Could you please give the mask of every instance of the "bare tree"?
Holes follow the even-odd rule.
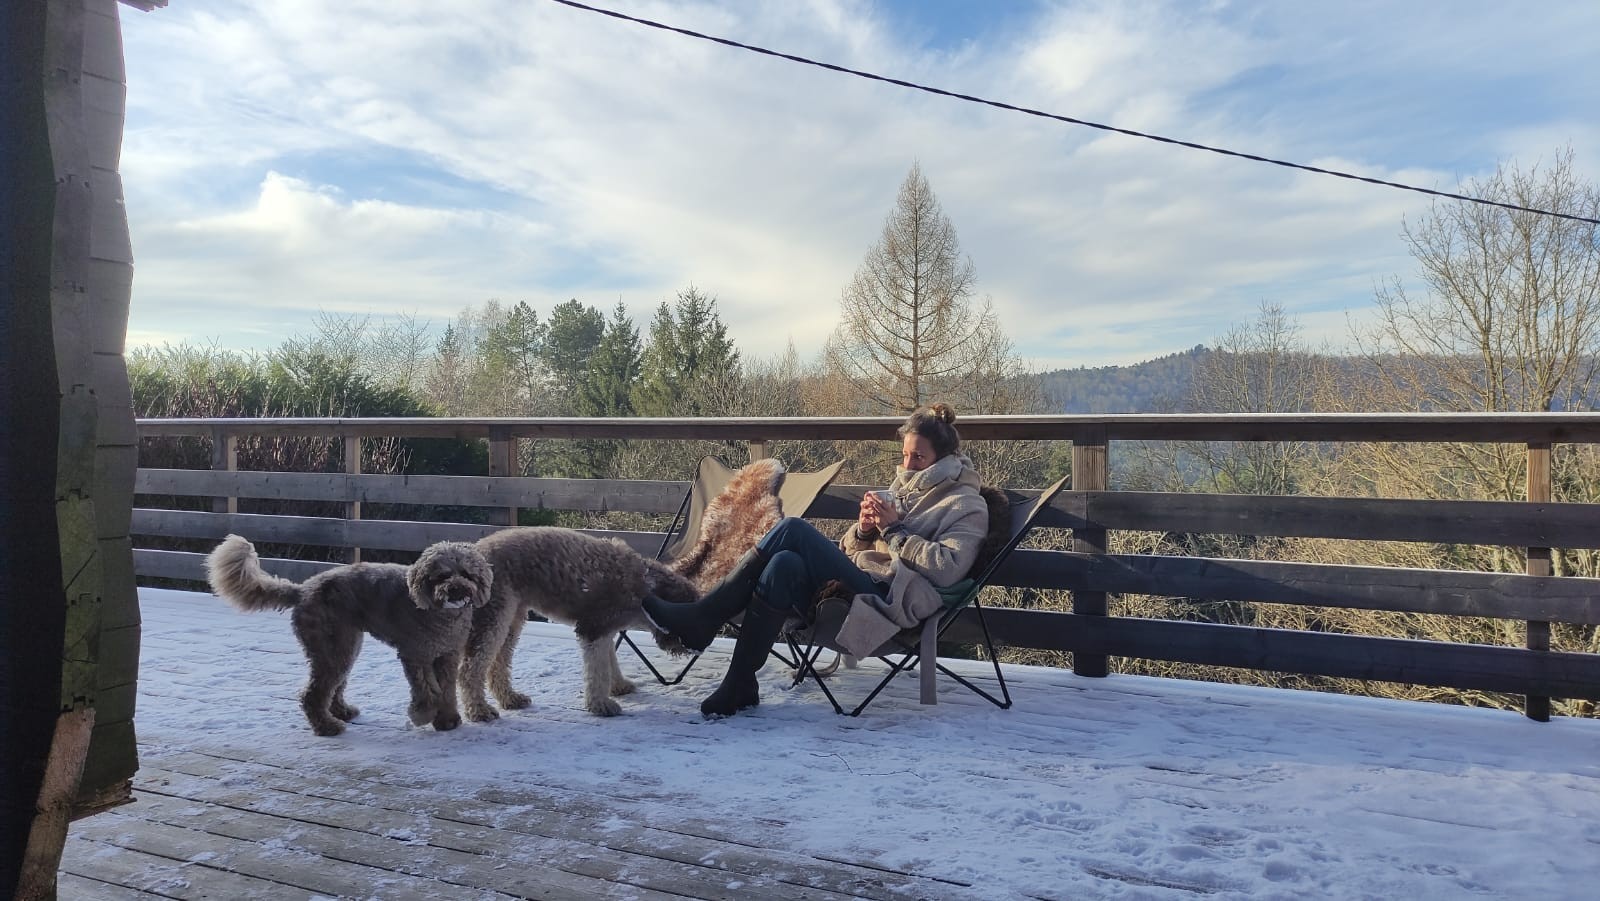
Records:
[[[1596,224],[1485,205],[1439,202],[1419,224],[1406,223],[1401,232],[1420,267],[1425,293],[1416,296],[1397,280],[1378,292],[1379,317],[1360,337],[1369,360],[1394,394],[1415,406],[1454,411],[1544,411],[1592,406],[1600,348],[1600,228]],[[1468,185],[1466,192],[1489,200],[1600,219],[1600,191],[1577,177],[1570,149],[1558,153],[1546,169],[1501,165],[1492,177]]]
[[[1530,412],[1593,409],[1600,398],[1600,228],[1592,223],[1475,204],[1440,203],[1419,224],[1406,223],[1402,233],[1419,266],[1424,292],[1412,292],[1397,280],[1378,292],[1378,315],[1374,323],[1356,334],[1365,356],[1366,390],[1334,392],[1348,404],[1367,409]],[[1367,480],[1373,493],[1520,501],[1525,497],[1525,450],[1514,445],[1452,444],[1417,447],[1379,446],[1361,450],[1347,468],[1346,476]],[[1600,219],[1600,190],[1577,177],[1570,149],[1557,153],[1547,167],[1500,166],[1493,176],[1466,186],[1468,193],[1505,203]],[[1597,474],[1593,450],[1561,445],[1553,461],[1556,500],[1584,501],[1591,497]],[[1477,555],[1479,565],[1510,571],[1523,568],[1519,554],[1488,550]],[[1557,572],[1593,571],[1593,555],[1562,554],[1556,561]]]
[[[955,230],[917,165],[912,165],[877,243],[870,249],[841,298],[841,320],[823,351],[827,367],[847,380],[871,412],[904,413],[930,401],[947,400],[964,412],[1012,413],[1028,392],[1006,392],[1010,376],[1021,374],[989,301],[972,302],[974,268],[962,254]]]

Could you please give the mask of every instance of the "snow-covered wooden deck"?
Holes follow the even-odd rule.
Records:
[[[578,705],[577,653],[567,629],[530,625],[516,662],[517,683],[535,697],[533,708],[443,734],[406,725],[404,684],[390,650],[369,641],[348,693],[364,713],[341,738],[313,737],[297,707],[305,666],[283,616],[239,614],[209,595],[145,590],[136,803],[73,824],[62,866],[61,898],[460,898],[545,897],[716,898],[1451,897],[1587,897],[1600,873],[1600,721],[1531,722],[1513,713],[1117,676],[1096,680],[1044,668],[1008,667],[1016,708],[1003,712],[946,683],[936,708],[917,705],[915,677],[904,677],[858,719],[835,716],[814,686],[784,691],[785,674],[769,666],[761,708],[726,721],[702,722],[696,707],[725,665],[726,648],[710,652],[681,687],[644,682],[617,719],[591,718]],[[843,693],[860,696],[869,674],[845,671],[833,680]],[[960,666],[981,679],[984,665]]]

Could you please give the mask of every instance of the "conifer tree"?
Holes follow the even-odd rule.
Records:
[[[598,309],[584,306],[574,298],[551,309],[539,355],[550,375],[561,411],[565,414],[574,413],[582,384],[588,378],[592,361],[605,330],[605,319]]]
[[[828,370],[848,380],[868,411],[900,414],[932,401],[950,401],[965,413],[1016,413],[1032,402],[1036,388],[1028,383],[988,301],[973,303],[974,267],[962,253],[956,232],[918,166],[914,164],[902,185],[878,243],[870,249],[841,298],[841,318],[823,353]]]
[[[679,293],[674,306],[662,301],[650,327],[650,340],[643,354],[639,384],[632,401],[636,411],[645,416],[682,416],[715,415],[728,409],[727,395],[737,385],[741,359],[717,311],[716,300],[692,286]]]
[[[614,309],[594,354],[587,376],[580,386],[577,411],[579,415],[613,417],[633,415],[632,393],[640,373],[641,349],[639,334],[620,300]]]

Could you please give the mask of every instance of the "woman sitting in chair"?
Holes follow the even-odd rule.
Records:
[[[728,619],[744,612],[730,666],[719,688],[701,703],[704,716],[727,716],[760,703],[757,676],[787,618],[805,614],[824,584],[835,579],[856,597],[839,639],[846,648],[874,648],[900,629],[913,626],[942,608],[939,590],[964,578],[978,555],[988,528],[988,505],[980,493],[980,479],[969,458],[959,453],[960,439],[952,409],[943,403],[916,409],[900,428],[903,461],[888,491],[866,492],[861,502],[858,520],[837,545],[801,518],[787,517],[776,524],[723,580],[696,602],[684,605],[647,597],[643,609],[655,625],[696,651],[705,649]]]

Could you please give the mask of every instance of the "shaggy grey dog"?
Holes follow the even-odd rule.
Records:
[[[523,709],[531,700],[511,686],[511,659],[530,609],[552,621],[574,626],[583,661],[585,709],[598,716],[614,716],[622,711],[613,696],[631,693],[636,687],[620,673],[614,642],[620,630],[649,629],[663,650],[683,654],[683,645],[655,629],[643,613],[642,602],[647,593],[682,603],[699,598],[694,585],[659,561],[644,557],[619,540],[599,538],[573,530],[554,527],[523,527],[500,530],[478,541],[476,547],[491,564],[495,573],[491,602],[475,611],[460,678],[465,716],[472,721],[490,721],[499,715],[484,696],[485,680],[502,709]]]
[[[301,706],[315,733],[324,736],[338,735],[360,712],[344,699],[345,686],[366,632],[396,649],[411,689],[409,717],[416,726],[430,722],[439,731],[451,730],[461,723],[456,700],[456,679],[474,608],[489,600],[494,572],[472,543],[442,542],[427,548],[411,566],[383,563],[357,563],[322,572],[299,584],[264,572],[251,542],[231,534],[206,557],[208,579],[214,593],[245,611],[292,609],[291,624],[309,662],[310,678],[301,695]]]

